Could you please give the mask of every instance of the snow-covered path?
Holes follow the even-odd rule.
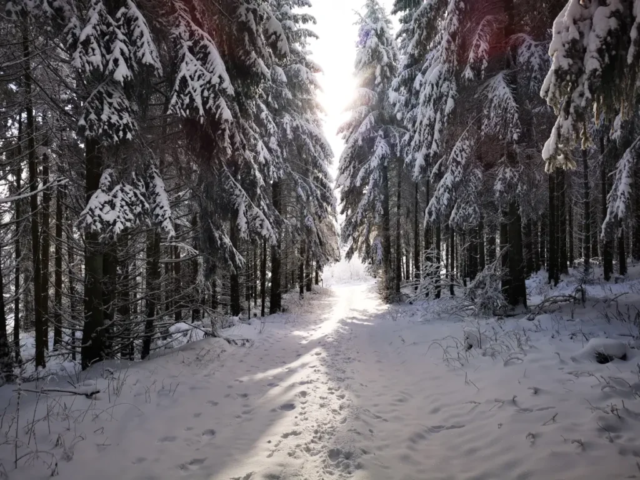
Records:
[[[93,402],[76,396],[71,422],[57,411],[56,420],[72,460],[58,464],[61,478],[72,480],[152,480],[181,478],[235,480],[341,479],[370,480],[479,479],[574,479],[629,478],[638,473],[640,408],[630,371],[615,364],[578,367],[552,351],[548,333],[534,345],[533,335],[519,328],[495,343],[525,342],[527,354],[490,357],[477,356],[458,369],[453,361],[443,361],[443,354],[435,339],[462,334],[463,325],[453,320],[422,323],[417,306],[388,307],[379,300],[371,282],[338,286],[313,295],[286,314],[271,317],[251,348],[228,348],[222,340],[206,340],[119,372],[110,382],[112,392]],[[17,478],[46,478],[36,461],[33,468],[20,470]],[[41,445],[52,444],[59,432],[38,439]]]

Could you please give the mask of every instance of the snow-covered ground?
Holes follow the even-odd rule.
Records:
[[[610,303],[607,289],[590,288],[589,309],[565,304],[530,321],[525,318],[463,319],[451,309],[426,302],[388,307],[379,301],[373,281],[340,266],[325,274],[324,285],[302,302],[293,300],[288,313],[268,317],[267,323],[236,326],[236,337],[254,337],[252,346],[235,347],[219,339],[206,339],[182,346],[150,361],[128,365],[107,364],[95,367],[85,381],[59,376],[42,385],[22,385],[27,390],[76,387],[80,392],[103,390],[93,398],[53,392],[45,396],[25,391],[20,401],[18,468],[15,472],[16,386],[0,389],[0,399],[6,405],[0,426],[7,440],[0,448],[1,471],[13,479],[48,478],[53,470],[66,480],[163,479],[285,480],[290,479],[422,480],[427,479],[596,479],[640,478],[640,366],[636,346],[638,326],[620,321],[637,298],[633,293],[630,304]],[[597,354],[626,358],[605,364],[596,363]],[[607,321],[602,313],[620,311]],[[537,293],[541,299],[546,294],[541,284]]]

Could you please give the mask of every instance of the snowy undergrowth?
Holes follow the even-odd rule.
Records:
[[[158,340],[149,361],[105,361],[82,373],[77,362],[56,357],[52,349],[48,369],[28,373],[29,363],[22,370],[22,381],[0,388],[0,478],[46,478],[64,474],[64,466],[80,456],[84,459],[107,450],[128,427],[139,428],[149,436],[140,438],[142,442],[173,444],[174,435],[154,435],[152,426],[145,422],[160,422],[162,430],[170,424],[163,416],[174,407],[196,411],[205,406],[215,407],[220,401],[208,400],[203,405],[189,400],[207,378],[217,376],[224,368],[229,356],[238,356],[241,363],[244,351],[250,350],[256,340],[272,342],[273,330],[285,326],[289,330],[295,327],[297,315],[305,308],[305,302],[295,293],[284,295],[284,302],[289,313],[249,321],[236,318],[229,319],[218,331],[220,338],[205,338],[206,322],[173,324]],[[33,355],[33,337],[27,334],[23,338],[22,347],[23,357],[27,363]],[[201,434],[202,440],[212,440],[216,429],[205,429]],[[310,297],[320,299],[327,290],[317,287]],[[196,458],[193,463],[178,468],[187,471],[199,464]],[[243,398],[228,394],[223,397],[233,403]],[[130,478],[125,468],[120,477]],[[143,463],[139,457],[132,463]],[[198,418],[201,414],[193,413],[192,418]],[[233,388],[225,383],[224,388]]]
[[[84,479],[91,468],[92,480],[185,478],[204,479],[335,479],[376,480],[403,479],[538,479],[633,478],[640,475],[640,366],[638,330],[631,313],[639,304],[632,274],[626,284],[606,285],[597,281],[587,287],[587,303],[552,303],[530,321],[528,314],[503,318],[468,316],[456,309],[457,298],[388,306],[381,302],[371,281],[344,283],[309,294],[302,302],[295,293],[288,298],[289,312],[234,327],[241,337],[254,328],[254,343],[246,349],[208,338],[166,351],[146,363],[97,365],[84,377],[51,377],[48,382],[23,386],[20,413],[18,472],[12,471],[15,451],[16,397],[7,386],[0,393],[5,404],[0,461],[12,478],[44,478],[56,471],[65,479]],[[576,282],[567,276],[557,289],[548,289],[541,274],[529,281],[530,303],[575,290]]]

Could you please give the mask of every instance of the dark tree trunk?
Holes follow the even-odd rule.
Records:
[[[42,267],[41,272],[42,276],[41,282],[42,294],[41,305],[42,311],[43,329],[42,333],[43,337],[43,343],[46,350],[49,350],[49,278],[50,256],[50,220],[51,192],[51,188],[45,188],[43,192],[42,207],[41,242],[41,263]],[[50,161],[48,153],[44,153],[42,157],[42,181],[43,185],[48,185],[50,178],[49,171]]]
[[[427,253],[432,249],[433,243],[431,224],[427,220],[425,211],[423,222],[424,228],[424,252]],[[425,205],[428,205],[430,198],[430,182],[428,174],[427,176],[425,186],[426,193],[425,196]],[[429,295],[429,289],[427,288],[425,293],[428,298]],[[424,258],[425,263],[429,257],[429,254]],[[426,271],[426,263],[424,267]]]
[[[435,262],[437,266],[437,271],[435,274],[435,298],[437,299],[441,298],[441,261],[442,263],[441,249],[442,245],[441,244],[441,225],[439,220],[437,220],[435,228]]]
[[[540,223],[539,244],[539,248],[540,268],[548,268],[547,233],[546,228],[548,224],[548,215],[543,215]]]
[[[621,228],[619,233],[618,240],[618,271],[619,275],[624,276],[627,274],[627,262],[625,244],[625,232],[624,228]]]
[[[310,249],[307,247],[305,250],[305,288],[307,292],[312,292],[312,266]]]
[[[175,303],[174,319],[176,323],[182,322],[182,313],[183,307],[181,277],[182,272],[181,265],[181,255],[179,247],[176,244],[173,248],[173,257],[175,261],[173,268],[175,293],[179,296]],[[176,230],[176,234],[178,234],[178,230]],[[179,228],[176,224],[176,229]],[[217,298],[214,293],[214,298]],[[215,279],[213,281],[215,285]]]
[[[261,254],[260,271],[260,286],[261,308],[261,317],[265,317],[266,299],[266,278],[267,256],[267,247],[266,240],[263,239],[262,242]]]
[[[524,234],[524,248],[526,271],[526,276],[531,275],[534,271],[533,239],[533,221],[529,220],[525,223]]]
[[[42,272],[40,260],[40,228],[38,220],[39,212],[38,197],[36,193],[38,189],[36,146],[35,137],[35,121],[32,100],[33,93],[32,88],[30,40],[28,36],[28,25],[25,19],[22,39],[23,49],[22,53],[25,66],[24,77],[24,93],[26,113],[28,169],[29,177],[31,236],[33,271],[34,317],[35,329],[35,366],[45,368],[46,364],[45,353],[47,342],[44,341],[45,329],[42,307]]]
[[[82,358],[82,368],[86,369],[94,363],[104,359],[104,340],[103,331],[104,323],[103,292],[102,288],[103,276],[103,251],[98,233],[88,232],[85,235],[85,275],[84,298],[84,319],[81,354]],[[102,160],[99,143],[93,139],[87,139],[85,144],[86,172],[85,188],[87,202],[99,187],[102,165]]]
[[[214,276],[211,281],[211,308],[213,311],[217,311],[219,306],[218,291],[218,281],[216,277]],[[218,274],[217,273],[217,269],[213,270],[215,271],[214,275]]]
[[[607,196],[608,192],[607,177],[608,174],[604,134],[603,134],[600,139],[601,166],[600,171],[601,195],[601,214],[603,219],[606,218],[607,212]],[[603,273],[605,281],[609,281],[613,273],[613,234],[609,231],[603,231],[603,250],[602,254],[603,258]]]
[[[401,198],[402,186],[402,160],[398,157],[397,166],[397,176],[396,199],[396,209],[395,242],[396,251],[395,253],[394,294],[399,297],[402,277],[402,248],[400,231],[401,225],[401,204],[402,196]]]
[[[258,272],[259,272],[258,251],[259,248],[257,243],[253,245],[253,270],[252,289],[252,293],[254,301],[254,307],[257,308],[258,304],[258,298],[259,284],[260,280]]]
[[[114,339],[112,334],[114,326],[116,305],[116,291],[118,267],[118,255],[116,243],[111,243],[105,247],[103,258],[104,263],[103,268],[103,273],[104,277],[103,284],[104,327],[104,354],[106,358],[113,358],[114,355],[113,344]],[[158,279],[159,277],[159,266],[158,268]],[[159,286],[155,288],[159,290]]]
[[[590,191],[588,165],[588,159],[587,150],[583,148],[582,152],[583,174],[583,245],[582,245],[584,261],[584,271],[585,275],[589,273],[590,269],[591,251],[591,219],[590,196]]]
[[[549,204],[548,217],[548,237],[547,241],[548,249],[548,283],[557,286],[559,278],[558,271],[557,238],[556,225],[557,207],[556,203],[557,195],[556,190],[557,184],[556,180],[557,176],[557,172],[553,172],[547,176],[549,182],[548,199]]]
[[[159,291],[160,269],[160,234],[155,231],[151,231],[147,235],[146,270],[146,286],[145,319],[141,358],[144,359],[150,355],[152,341],[155,331],[155,319],[157,312]]]
[[[540,257],[540,253],[539,230],[539,223],[536,221],[532,223],[531,231],[532,233],[532,250],[533,268],[533,272],[537,272],[541,270]]]
[[[481,221],[478,227],[477,237],[478,239],[478,253],[479,271],[482,272],[486,267],[485,242],[485,234],[484,223]]]
[[[389,184],[388,165],[384,164],[382,167],[382,182],[383,196],[382,233],[383,263],[384,279],[385,284],[384,293],[385,297],[388,298],[393,290],[392,283],[393,274],[392,273],[391,254],[392,250],[391,245],[390,220],[390,199]]]
[[[486,263],[489,265],[494,263],[496,260],[497,249],[496,248],[496,229],[495,225],[489,225],[489,231],[487,235]]]
[[[633,196],[633,207],[632,230],[631,254],[634,261],[636,262],[640,261],[640,188],[637,187],[640,186],[640,168],[636,165],[634,173],[634,185],[635,187],[632,194]]]
[[[11,344],[8,337],[7,328],[7,323],[5,306],[4,295],[5,294],[2,267],[2,262],[0,262],[0,373],[3,377],[4,383],[13,381],[14,377],[13,368],[13,357]]]
[[[509,218],[508,229],[509,251],[509,276],[510,278],[508,300],[510,305],[515,306],[523,305],[526,309],[527,303],[527,296],[524,269],[524,261],[522,251],[522,235],[521,218],[518,205],[514,200],[509,205]]]
[[[315,282],[314,282],[316,286],[319,286],[320,282],[320,271],[321,267],[319,263],[317,261],[315,264]]]
[[[451,296],[455,296],[454,282],[455,274],[455,236],[453,228],[449,228],[449,240],[450,244],[449,251],[449,290]]]
[[[509,249],[508,253],[509,279],[508,301],[511,306],[527,306],[527,297],[524,271],[525,267],[523,255],[522,234],[522,222],[518,204],[514,198],[508,205],[508,234]],[[505,11],[507,19],[504,28],[504,39],[510,39],[515,32],[515,15],[514,0],[505,0]],[[507,49],[505,57],[506,69],[510,70],[518,66],[513,64],[514,57],[511,53],[511,49]],[[516,161],[515,147],[507,143],[507,159],[512,166]],[[517,83],[513,81],[513,77],[510,74],[507,78],[514,95],[517,97]]]
[[[559,264],[558,274],[568,274],[567,249],[566,197],[566,176],[564,170],[558,170],[558,186],[559,206],[557,219],[558,223],[558,238],[559,246],[558,248]]]
[[[15,248],[14,293],[14,312],[13,343],[14,353],[16,364],[21,365],[21,348],[20,343],[21,322],[20,297],[19,293],[21,289],[20,279],[21,275],[22,250],[21,245],[21,234],[23,222],[22,217],[21,200],[14,202],[15,210]],[[15,175],[16,187],[16,195],[21,191],[22,164],[18,162]],[[22,115],[20,115],[19,122],[18,145],[18,149],[17,153],[20,158],[21,154],[22,128]]]
[[[131,315],[131,307],[132,269],[131,262],[123,261],[118,266],[120,273],[118,281],[117,298],[118,296],[118,312],[119,320],[122,325],[122,330],[124,338],[120,352],[122,358],[134,361],[135,357],[135,351],[134,332],[132,328]],[[125,255],[128,248],[128,238],[126,234],[118,237],[118,250],[121,255]]]
[[[53,318],[54,330],[53,346],[54,350],[58,349],[62,341],[62,308],[63,260],[62,251],[63,247],[62,243],[63,239],[63,220],[64,216],[63,207],[63,201],[64,191],[63,187],[57,187],[56,204],[55,245],[55,273],[54,286],[55,290],[54,295],[54,314]]]
[[[569,247],[568,262],[571,267],[573,267],[575,262],[574,239],[574,228],[573,209],[573,205],[571,201],[569,201],[568,206],[568,220],[569,226],[568,224]]]
[[[502,291],[507,298],[508,296],[511,280],[509,273],[509,240],[508,235],[509,231],[508,226],[508,212],[503,210],[500,225],[500,240],[499,251],[502,255],[501,260],[501,265],[503,274],[502,281]]]
[[[298,278],[299,292],[300,298],[304,298],[305,274],[306,248],[306,242],[305,238],[300,238],[299,261],[299,267]]]
[[[233,266],[230,275],[230,300],[231,316],[239,316],[241,312],[241,298],[239,277],[238,268],[237,266]],[[238,250],[239,246],[238,243],[239,241],[235,214],[230,222],[230,239],[234,249]]]
[[[419,227],[419,208],[420,204],[419,199],[419,185],[417,181],[415,184],[414,203],[414,244],[413,253],[414,271],[415,289],[416,291],[421,277],[420,268],[420,252],[421,254],[420,245],[420,237],[421,235]]]
[[[269,313],[272,314],[279,312],[282,308],[281,297],[282,299],[281,284],[281,235],[277,233],[276,244],[271,246],[271,280]],[[272,199],[274,208],[277,212],[281,213],[281,205],[280,182],[274,182],[272,186]]]
[[[68,266],[67,270],[68,278],[69,305],[70,321],[70,341],[71,357],[73,361],[76,361],[77,354],[76,347],[76,326],[82,316],[79,310],[80,306],[77,297],[74,264],[75,266],[75,254],[73,240],[73,225],[70,217],[70,213],[67,209],[66,216],[68,228],[67,235],[67,260]]]

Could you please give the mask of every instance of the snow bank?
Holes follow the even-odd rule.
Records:
[[[616,359],[621,360],[627,360],[629,355],[629,350],[627,344],[619,340],[604,338],[591,338],[583,349],[571,357],[574,361],[595,361],[601,364],[606,364]]]

